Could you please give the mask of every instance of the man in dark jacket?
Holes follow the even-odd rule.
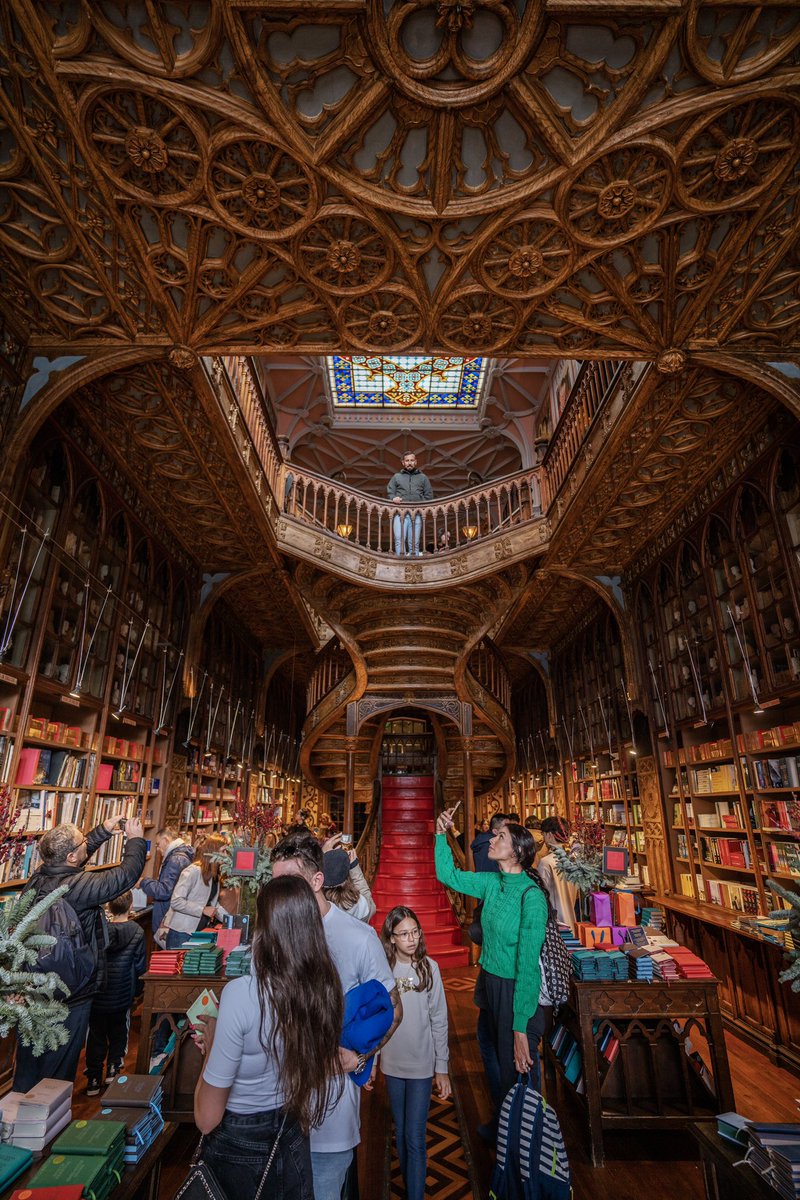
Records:
[[[124,817],[110,817],[86,836],[79,827],[71,824],[59,825],[44,834],[38,843],[43,865],[31,877],[24,891],[33,890],[38,900],[66,883],[69,889],[65,897],[77,916],[87,942],[94,952],[95,968],[88,981],[78,992],[67,999],[68,1015],[65,1024],[70,1037],[66,1045],[37,1056],[30,1047],[18,1045],[13,1089],[24,1093],[44,1078],[74,1080],[81,1051],[85,1042],[93,996],[105,985],[106,971],[105,957],[106,927],[101,906],[130,888],[140,876],[145,864],[146,848],[141,821],[128,818],[126,825],[127,840],[119,866],[91,872],[85,870],[86,861],[119,829]]]
[[[160,928],[169,909],[172,895],[178,879],[184,869],[194,861],[194,851],[191,846],[183,842],[176,830],[166,826],[156,834],[155,845],[161,857],[161,863],[158,879],[142,879],[138,885],[152,901],[152,928],[154,933]]]
[[[499,871],[499,865],[488,857],[489,844],[492,838],[501,826],[505,824],[508,819],[506,815],[501,813],[495,813],[491,818],[488,831],[477,834],[471,844],[475,871]]]
[[[130,1027],[130,1010],[135,998],[143,989],[141,978],[148,966],[144,932],[138,922],[131,919],[132,893],[127,891],[108,902],[107,980],[105,988],[94,997],[91,1010],[86,1047],[87,1096],[99,1095],[103,1082],[108,1083],[122,1071],[127,1050]]]
[[[416,456],[409,452],[402,457],[402,469],[393,475],[387,486],[387,497],[394,503],[408,508],[434,498],[431,483],[427,476],[418,469]],[[397,556],[421,555],[422,516],[418,511],[413,518],[413,549],[412,545],[412,513],[406,510],[402,517],[399,511],[393,520],[393,532],[395,551]]]

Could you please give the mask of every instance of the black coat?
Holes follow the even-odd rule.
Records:
[[[65,897],[76,913],[88,943],[94,948],[97,964],[96,969],[89,983],[78,993],[69,997],[68,1004],[72,1006],[87,999],[104,986],[106,974],[105,947],[107,939],[105,919],[101,908],[104,904],[132,887],[141,876],[146,860],[146,841],[142,838],[129,838],[125,846],[121,863],[117,866],[91,871],[85,871],[86,863],[76,867],[65,863],[54,865],[41,864],[22,891],[34,890],[38,900],[64,884],[70,889]],[[98,848],[112,836],[101,823],[87,835],[88,861]]]
[[[106,981],[103,990],[97,993],[93,1000],[93,1008],[102,1011],[124,1011],[130,1007],[136,995],[144,989],[140,979],[147,969],[147,959],[145,935],[137,921],[129,919],[126,923],[107,923],[108,943],[106,950]]]

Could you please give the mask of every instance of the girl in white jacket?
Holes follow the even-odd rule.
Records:
[[[226,839],[218,834],[210,834],[199,844],[196,861],[183,870],[177,881],[170,900],[170,906],[159,934],[166,928],[166,949],[179,949],[197,929],[203,928],[212,921],[224,919],[226,912],[218,903],[220,887],[220,864],[211,858],[227,845]]]
[[[403,1008],[403,1020],[380,1054],[380,1065],[386,1080],[395,1127],[398,1154],[408,1200],[424,1200],[427,1165],[426,1129],[433,1083],[441,1100],[450,1096],[447,1006],[438,964],[428,957],[423,933],[417,916],[409,907],[397,906],[387,916],[381,931],[381,940],[394,973]]]

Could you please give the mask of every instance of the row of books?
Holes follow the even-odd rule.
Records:
[[[762,802],[763,825],[767,829],[779,829],[794,832],[800,832],[800,799],[793,795],[790,799],[782,800],[772,799]]]
[[[742,759],[742,763],[746,786],[761,789],[800,787],[800,756],[786,756],[786,757],[763,759]]]
[[[135,759],[141,762],[146,756],[146,743],[106,735],[102,741],[102,751],[105,755]]]
[[[81,787],[84,781],[89,760],[84,756],[75,755],[66,750],[53,750],[45,748],[25,747],[19,752],[15,781],[15,785],[19,787],[47,784],[56,787]]]
[[[701,856],[703,861],[712,865],[720,865],[745,869],[751,869],[751,858],[749,844],[745,839],[733,837],[712,837],[704,836],[700,838]]]
[[[764,730],[758,730],[737,734],[737,747],[740,753],[750,752],[755,754],[760,750],[800,744],[800,721],[793,724],[783,724]]]
[[[731,763],[719,763],[708,767],[691,769],[690,774],[691,790],[698,795],[735,791],[739,791],[739,783],[735,765]]]
[[[26,1093],[8,1092],[0,1101],[0,1120],[2,1124],[2,1139],[19,1148],[40,1153],[49,1142],[70,1123],[72,1116],[73,1083],[57,1080],[43,1079]]]
[[[21,840],[13,846],[7,859],[0,864],[0,883],[7,883],[18,880],[23,883],[36,869],[41,861],[38,849],[38,839],[33,838],[29,840]]]
[[[49,741],[76,748],[88,750],[92,748],[92,734],[78,726],[71,726],[59,721],[55,721],[47,717],[37,717],[31,716],[28,720],[26,737]]]
[[[137,761],[123,760],[116,764],[101,762],[97,772],[97,791],[122,791],[126,790],[137,791],[141,776],[141,763]]]
[[[800,879],[800,846],[791,842],[775,842],[769,841],[767,845],[768,860],[770,868],[773,872],[791,875]]]
[[[56,792],[43,789],[41,790],[20,792],[17,798],[17,805],[13,833],[22,834],[42,831],[63,823],[82,824],[86,796],[77,792]]]
[[[704,762],[733,757],[733,741],[728,738],[680,748],[676,751],[672,749],[667,749],[662,752],[662,762],[665,767],[675,767],[678,763],[697,762]]]
[[[756,915],[760,912],[758,890],[751,886],[715,880],[706,880],[698,873],[696,879],[698,897],[712,903],[738,912]],[[690,898],[694,897],[691,873],[680,873],[678,879],[681,894]]]

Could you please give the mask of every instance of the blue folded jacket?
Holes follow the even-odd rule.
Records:
[[[345,995],[345,1009],[341,1045],[359,1054],[373,1050],[382,1041],[392,1024],[394,1017],[391,997],[384,985],[376,980],[370,980],[351,989]],[[350,1076],[359,1087],[369,1081],[372,1065],[371,1056],[361,1072],[350,1072]]]

